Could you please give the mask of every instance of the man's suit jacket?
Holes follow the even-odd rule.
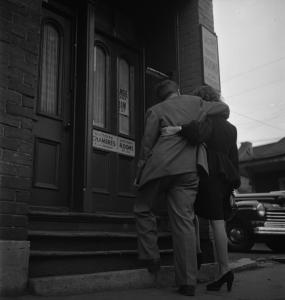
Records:
[[[203,101],[200,97],[185,95],[170,98],[149,108],[146,113],[145,124],[145,130],[141,145],[141,149],[138,166],[139,166],[138,173],[140,177],[138,183],[139,188],[151,180],[171,175],[174,175],[197,171],[196,160],[196,146],[192,146],[188,141],[181,136],[177,135],[167,136],[161,136],[160,132],[162,127],[169,126],[175,126],[185,124],[192,120],[196,120],[208,115],[214,115],[218,114],[227,117],[229,116],[229,109],[227,105],[221,102],[209,102]]]

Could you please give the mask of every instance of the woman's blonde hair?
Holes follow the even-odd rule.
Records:
[[[202,98],[204,100],[210,102],[217,102],[222,101],[220,93],[211,87],[206,85],[203,85],[196,88],[192,91],[192,95],[198,96]]]

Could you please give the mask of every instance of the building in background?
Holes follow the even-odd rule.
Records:
[[[239,152],[239,163],[242,180],[242,184],[238,191],[242,193],[249,192],[265,192],[281,190],[285,190],[285,138],[283,138],[277,142],[260,146],[252,147],[252,144],[248,142],[242,143]]]
[[[0,60],[1,64],[0,85],[0,192],[0,249],[2,257],[0,277],[2,294],[20,293],[25,289],[28,277],[35,278],[42,276],[87,273],[136,267],[136,239],[132,210],[135,194],[133,183],[137,156],[143,131],[144,114],[147,108],[155,103],[154,86],[159,79],[170,78],[178,82],[183,93],[188,93],[196,86],[204,83],[220,89],[218,61],[217,42],[213,26],[212,0],[141,1],[83,0],[79,1],[57,0],[3,0],[0,4]],[[171,262],[171,244],[166,234],[160,240],[163,263]],[[161,216],[160,231],[167,231],[167,223]],[[202,235],[207,246],[207,226],[202,227]]]

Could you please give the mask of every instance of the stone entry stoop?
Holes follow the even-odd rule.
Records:
[[[43,296],[50,296],[71,295],[92,293],[101,291],[125,289],[148,288],[153,287],[174,286],[174,268],[171,266],[163,266],[157,277],[150,274],[147,270],[141,269],[117,271],[88,274],[61,276],[53,276],[30,279],[29,282],[30,291],[35,294]],[[199,273],[198,282],[202,283],[213,279],[215,272],[215,264],[211,263],[202,265],[201,269]],[[236,272],[258,267],[257,262],[250,259],[244,258],[230,264],[232,269]]]

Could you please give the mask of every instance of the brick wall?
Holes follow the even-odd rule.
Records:
[[[178,37],[179,43],[178,52],[179,62],[178,60],[179,68],[180,87],[182,92],[186,94],[191,93],[194,87],[201,85],[203,82],[202,59],[201,44],[201,38],[200,25],[203,25],[214,32],[212,0],[185,0],[184,4],[182,4],[179,10],[178,23]],[[210,241],[209,222],[205,219],[199,218],[200,226],[201,247],[202,249],[205,262],[213,261],[213,251],[212,244]]]
[[[37,81],[40,30],[41,8],[41,0],[2,0],[0,3],[0,239],[8,240],[21,240],[26,239],[27,235],[26,226],[27,228],[27,203],[30,199],[31,191],[32,166],[33,160],[33,126]]]
[[[178,28],[179,46],[180,84],[183,93],[190,93],[194,87],[202,84],[202,59],[201,46],[200,25],[204,25],[211,30],[214,31],[213,18],[213,13],[212,0],[188,0],[180,7],[179,14]]]

